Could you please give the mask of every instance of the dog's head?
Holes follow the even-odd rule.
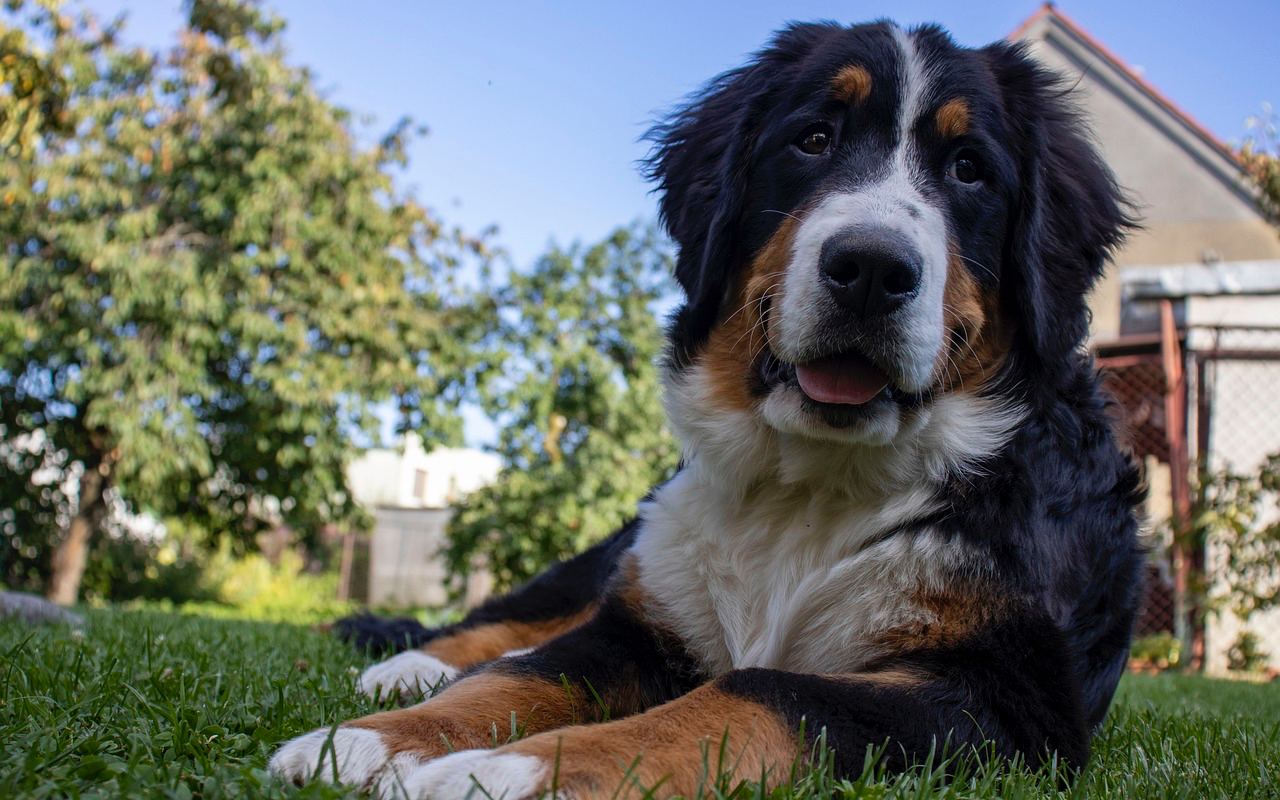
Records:
[[[937,27],[907,31],[882,23],[853,27],[809,23],[786,28],[750,64],[721,76],[653,133],[656,144],[650,170],[660,184],[662,217],[679,247],[676,275],[687,301],[673,320],[669,378],[677,382],[697,373],[702,411],[746,413],[771,430],[812,438],[877,445],[892,444],[912,430],[910,422],[946,397],[989,393],[1015,362],[1022,375],[1050,382],[1087,335],[1086,295],[1128,223],[1119,190],[1053,75],[1036,66],[1017,46],[1002,43],[978,50],[958,47]]]

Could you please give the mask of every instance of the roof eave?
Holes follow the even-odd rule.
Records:
[[[1021,23],[1006,39],[1013,40],[1024,39],[1042,22],[1046,25],[1056,22],[1065,31],[1076,38],[1104,62],[1136,87],[1158,106],[1175,118],[1192,133],[1231,162],[1237,170],[1241,169],[1238,158],[1231,148],[1147,80],[1135,71],[1106,46],[1052,3],[1045,3],[1033,14]]]

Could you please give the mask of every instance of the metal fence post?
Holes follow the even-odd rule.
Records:
[[[1168,441],[1172,511],[1175,600],[1175,633],[1189,657],[1188,666],[1198,671],[1202,666],[1204,652],[1203,627],[1198,620],[1197,604],[1191,590],[1197,582],[1195,544],[1192,540],[1190,469],[1187,448],[1186,378],[1182,350],[1171,301],[1163,298],[1160,302],[1160,334],[1161,358],[1165,379],[1165,428]]]

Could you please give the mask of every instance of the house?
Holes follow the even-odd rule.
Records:
[[[375,523],[365,551],[353,536],[345,539],[342,566],[342,584],[348,597],[362,600],[373,606],[408,607],[439,606],[447,603],[450,577],[439,554],[446,541],[446,532],[452,505],[467,494],[492,483],[500,472],[501,460],[493,454],[469,448],[441,448],[425,451],[421,438],[413,433],[406,435],[397,449],[369,449],[348,466],[348,483],[357,502],[374,513]],[[487,581],[478,575],[464,589],[469,602],[487,594]]]
[[[493,482],[502,466],[496,455],[472,448],[437,448],[426,452],[421,438],[412,432],[404,437],[400,447],[393,449],[369,449],[353,461],[348,467],[348,483],[357,501],[369,508],[446,509],[465,495]]]
[[[1098,143],[1121,184],[1137,204],[1144,229],[1134,232],[1114,259],[1114,266],[1093,296],[1094,336],[1110,340],[1124,333],[1123,299],[1125,283],[1145,283],[1156,270],[1182,272],[1189,268],[1225,274],[1271,275],[1271,285],[1280,273],[1280,236],[1259,210],[1254,191],[1230,149],[1055,6],[1047,3],[1012,34],[1010,39],[1026,41],[1035,57],[1051,68],[1078,78],[1073,90],[1090,119]]]
[[[1260,209],[1256,194],[1230,149],[1053,4],[1046,4],[1009,37],[1027,43],[1032,54],[1047,66],[1071,76],[1079,102],[1118,181],[1135,203],[1144,228],[1133,233],[1091,298],[1093,345],[1129,420],[1135,450],[1147,460],[1151,497],[1148,513],[1154,522],[1190,510],[1190,466],[1202,459],[1212,466],[1254,471],[1268,453],[1280,451],[1280,235]],[[1245,628],[1257,635],[1275,663],[1280,664],[1280,611],[1239,619],[1229,613],[1210,615],[1202,629],[1190,622],[1179,631],[1211,672],[1225,670],[1228,650]],[[1211,575],[1211,592],[1224,589],[1224,544],[1213,541],[1201,552],[1168,541],[1168,572],[1180,598],[1201,573]],[[1179,608],[1174,618],[1188,620],[1187,608]]]

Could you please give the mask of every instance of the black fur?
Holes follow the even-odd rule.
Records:
[[[422,646],[439,636],[440,629],[426,627],[414,618],[404,617],[391,618],[379,617],[366,612],[352,615],[336,621],[332,629],[335,636],[372,655],[387,655]]]
[[[641,619],[618,596],[605,596],[598,614],[584,625],[556,639],[555,645],[494,665],[493,669],[503,674],[526,676],[557,682],[567,679],[585,688],[592,701],[589,717],[598,719],[640,712],[685,694],[709,678],[676,637],[654,628]]]
[[[894,668],[917,671],[921,678],[908,686],[810,675],[792,675],[773,670],[749,669],[733,671],[716,682],[722,689],[779,710],[798,730],[802,723],[810,738],[823,731],[835,755],[837,775],[855,776],[862,771],[867,750],[889,743],[882,761],[889,769],[905,770],[934,748],[954,753],[970,750],[984,755],[990,748],[1006,759],[1021,754],[1031,768],[1037,768],[1056,755],[1066,764],[1080,768],[1088,759],[1088,731],[1081,715],[1073,676],[1060,661],[1064,645],[1048,620],[1030,608],[1026,613],[984,630],[978,637],[951,647],[923,650],[894,661]],[[1044,673],[1061,673],[1059,681],[1045,682]]]

